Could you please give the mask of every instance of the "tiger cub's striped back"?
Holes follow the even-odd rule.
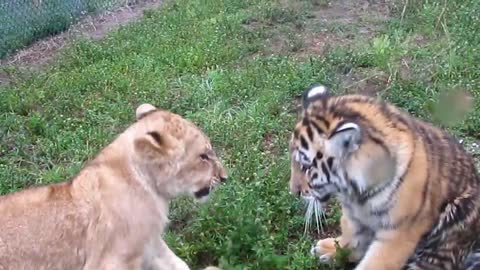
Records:
[[[324,260],[328,260],[335,252],[335,241],[353,251],[352,260],[358,261],[357,270],[414,269],[465,269],[467,257],[471,265],[480,227],[480,193],[479,178],[472,158],[455,139],[442,130],[403,112],[392,105],[370,97],[355,95],[333,96],[325,86],[316,86],[304,94],[302,118],[295,127],[290,143],[290,151],[292,156],[290,188],[293,193],[313,197],[323,203],[335,193],[342,204],[342,235],[335,239],[323,239],[316,244],[313,251]]]

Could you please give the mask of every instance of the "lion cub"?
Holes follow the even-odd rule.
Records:
[[[169,201],[179,195],[187,193],[202,201],[207,198],[212,188],[227,178],[226,172],[213,149],[208,137],[196,126],[180,116],[167,111],[160,110],[149,104],[143,104],[136,109],[137,120],[106,147],[71,180],[61,183],[32,188],[0,197],[0,269],[49,269],[120,270],[141,269],[146,270],[173,269],[190,269],[187,265],[171,251],[162,239],[162,233],[168,221],[167,217]]]

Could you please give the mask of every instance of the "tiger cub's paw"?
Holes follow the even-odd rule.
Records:
[[[212,266],[207,266],[209,267],[204,268],[204,270],[222,270],[220,268]]]
[[[328,263],[332,261],[335,256],[336,252],[336,247],[335,238],[328,238],[320,240],[312,247],[311,252],[312,256],[318,256],[321,262],[323,262]]]

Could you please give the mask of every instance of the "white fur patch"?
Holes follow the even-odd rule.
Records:
[[[322,95],[326,93],[327,92],[327,88],[324,86],[317,86],[313,88],[308,92],[307,98],[311,98],[318,95]]]
[[[352,128],[358,131],[360,130],[359,126],[357,124],[350,122],[343,124],[339,129],[338,127],[337,132]]]

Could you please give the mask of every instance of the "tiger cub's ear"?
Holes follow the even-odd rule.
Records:
[[[359,125],[355,123],[351,122],[346,122],[339,125],[335,130],[329,137],[325,144],[325,151],[330,155],[338,158],[342,158],[355,151],[359,148],[361,139],[361,130]]]
[[[150,112],[157,110],[157,108],[151,104],[145,103],[146,104],[141,104],[141,105],[137,107],[136,112],[136,120],[138,120]]]
[[[134,149],[138,154],[146,159],[160,161],[165,160],[169,160],[174,153],[174,152],[178,150],[176,139],[171,136],[167,134],[162,135],[156,131],[152,131],[145,134],[145,135],[139,138],[134,141]]]
[[[306,109],[310,104],[312,102],[316,100],[328,97],[331,95],[331,90],[325,86],[323,85],[318,84],[311,87],[306,91],[303,94],[302,100],[303,108]]]

